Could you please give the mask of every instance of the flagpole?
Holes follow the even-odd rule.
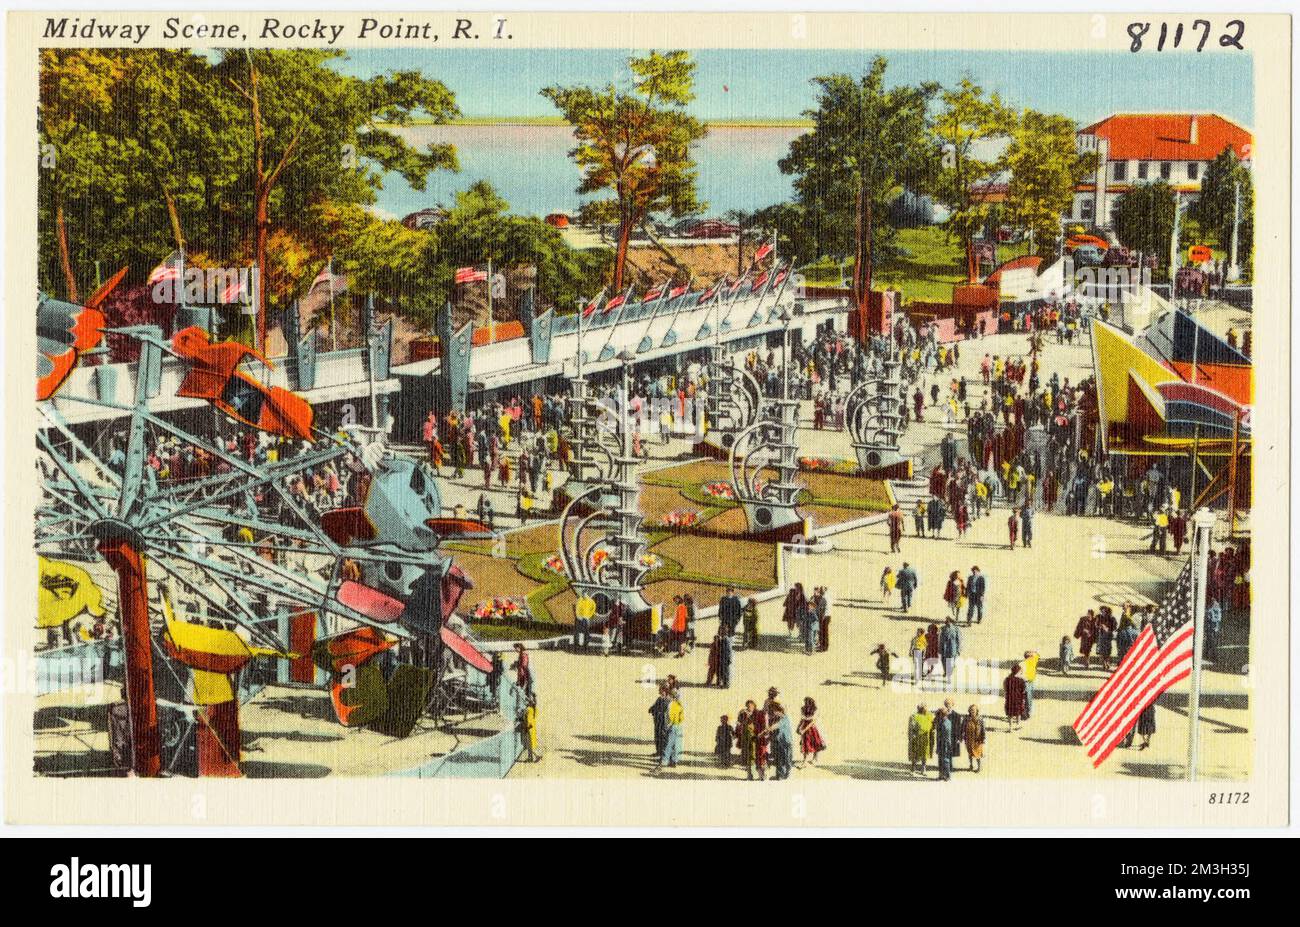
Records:
[[[1195,561],[1193,591],[1193,644],[1191,682],[1188,713],[1189,729],[1187,781],[1196,781],[1199,756],[1199,723],[1202,658],[1208,572],[1208,559],[1216,517],[1209,508],[1200,508],[1192,516],[1194,536]]]
[[[492,261],[489,257],[487,273],[488,297],[488,344],[494,343],[494,326],[493,309],[492,290],[493,286],[492,265]]]
[[[331,351],[337,351],[337,337],[333,281],[332,264],[332,254],[327,258],[327,266],[326,270],[328,278],[330,309],[330,329]]]

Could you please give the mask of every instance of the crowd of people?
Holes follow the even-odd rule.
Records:
[[[727,715],[721,715],[714,736],[714,759],[721,770],[743,765],[748,780],[766,780],[771,768],[773,781],[788,779],[794,768],[816,764],[818,756],[826,749],[827,743],[818,726],[816,701],[810,697],[804,698],[796,721],[791,712],[780,700],[780,690],[771,686],[761,706],[755,700],[747,700],[733,719]],[[682,760],[686,716],[679,680],[671,674],[659,687],[658,696],[649,709],[653,724],[655,769],[676,767]]]

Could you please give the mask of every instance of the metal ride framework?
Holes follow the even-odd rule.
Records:
[[[116,574],[125,664],[125,691],[131,731],[131,768],[137,776],[158,776],[162,768],[153,653],[158,646],[150,610],[149,582],[164,581],[176,599],[192,602],[198,616],[238,626],[254,642],[281,652],[287,644],[275,630],[288,615],[311,611],[340,630],[370,625],[403,640],[419,636],[400,624],[377,621],[339,601],[344,560],[354,560],[364,571],[443,571],[448,560],[431,549],[413,552],[394,545],[361,546],[337,543],[286,487],[287,478],[354,452],[361,460],[368,456],[364,447],[317,430],[327,444],[281,460],[256,465],[151,413],[148,402],[158,395],[162,353],[174,353],[154,326],[108,330],[137,340],[141,349],[134,405],[126,406],[95,399],[67,396],[67,401],[85,402],[128,414],[127,448],[107,461],[78,436],[50,400],[37,405],[47,424],[36,433],[44,497],[36,513],[35,545],[38,555],[92,560],[96,551]],[[148,440],[160,434],[184,443],[229,468],[214,475],[159,485],[146,460]],[[267,558],[294,557],[303,568],[297,571]],[[234,540],[246,528],[259,540]]]

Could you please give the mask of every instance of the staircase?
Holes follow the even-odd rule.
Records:
[[[907,480],[892,480],[888,481],[892,493],[901,510],[905,513],[909,513],[914,509],[918,499],[929,499],[929,485],[927,479],[914,479]]]

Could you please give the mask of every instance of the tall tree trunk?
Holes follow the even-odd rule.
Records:
[[[269,203],[270,187],[259,184],[256,194],[255,205],[255,232],[254,255],[255,280],[256,348],[267,354],[267,322],[265,301],[266,258],[269,221]]]
[[[853,283],[854,297],[859,310],[865,315],[869,301],[872,277],[872,265],[871,242],[873,216],[872,208],[865,184],[859,178],[855,216],[855,246]]]
[[[67,299],[75,304],[80,302],[79,292],[71,261],[63,206],[60,200],[56,205],[55,215],[57,236],[62,270],[64,275]]]
[[[623,291],[623,282],[631,232],[631,226],[630,217],[624,213],[620,217],[612,290],[616,296]]]
[[[168,189],[162,188],[176,249],[185,252],[186,245],[175,198]]]

